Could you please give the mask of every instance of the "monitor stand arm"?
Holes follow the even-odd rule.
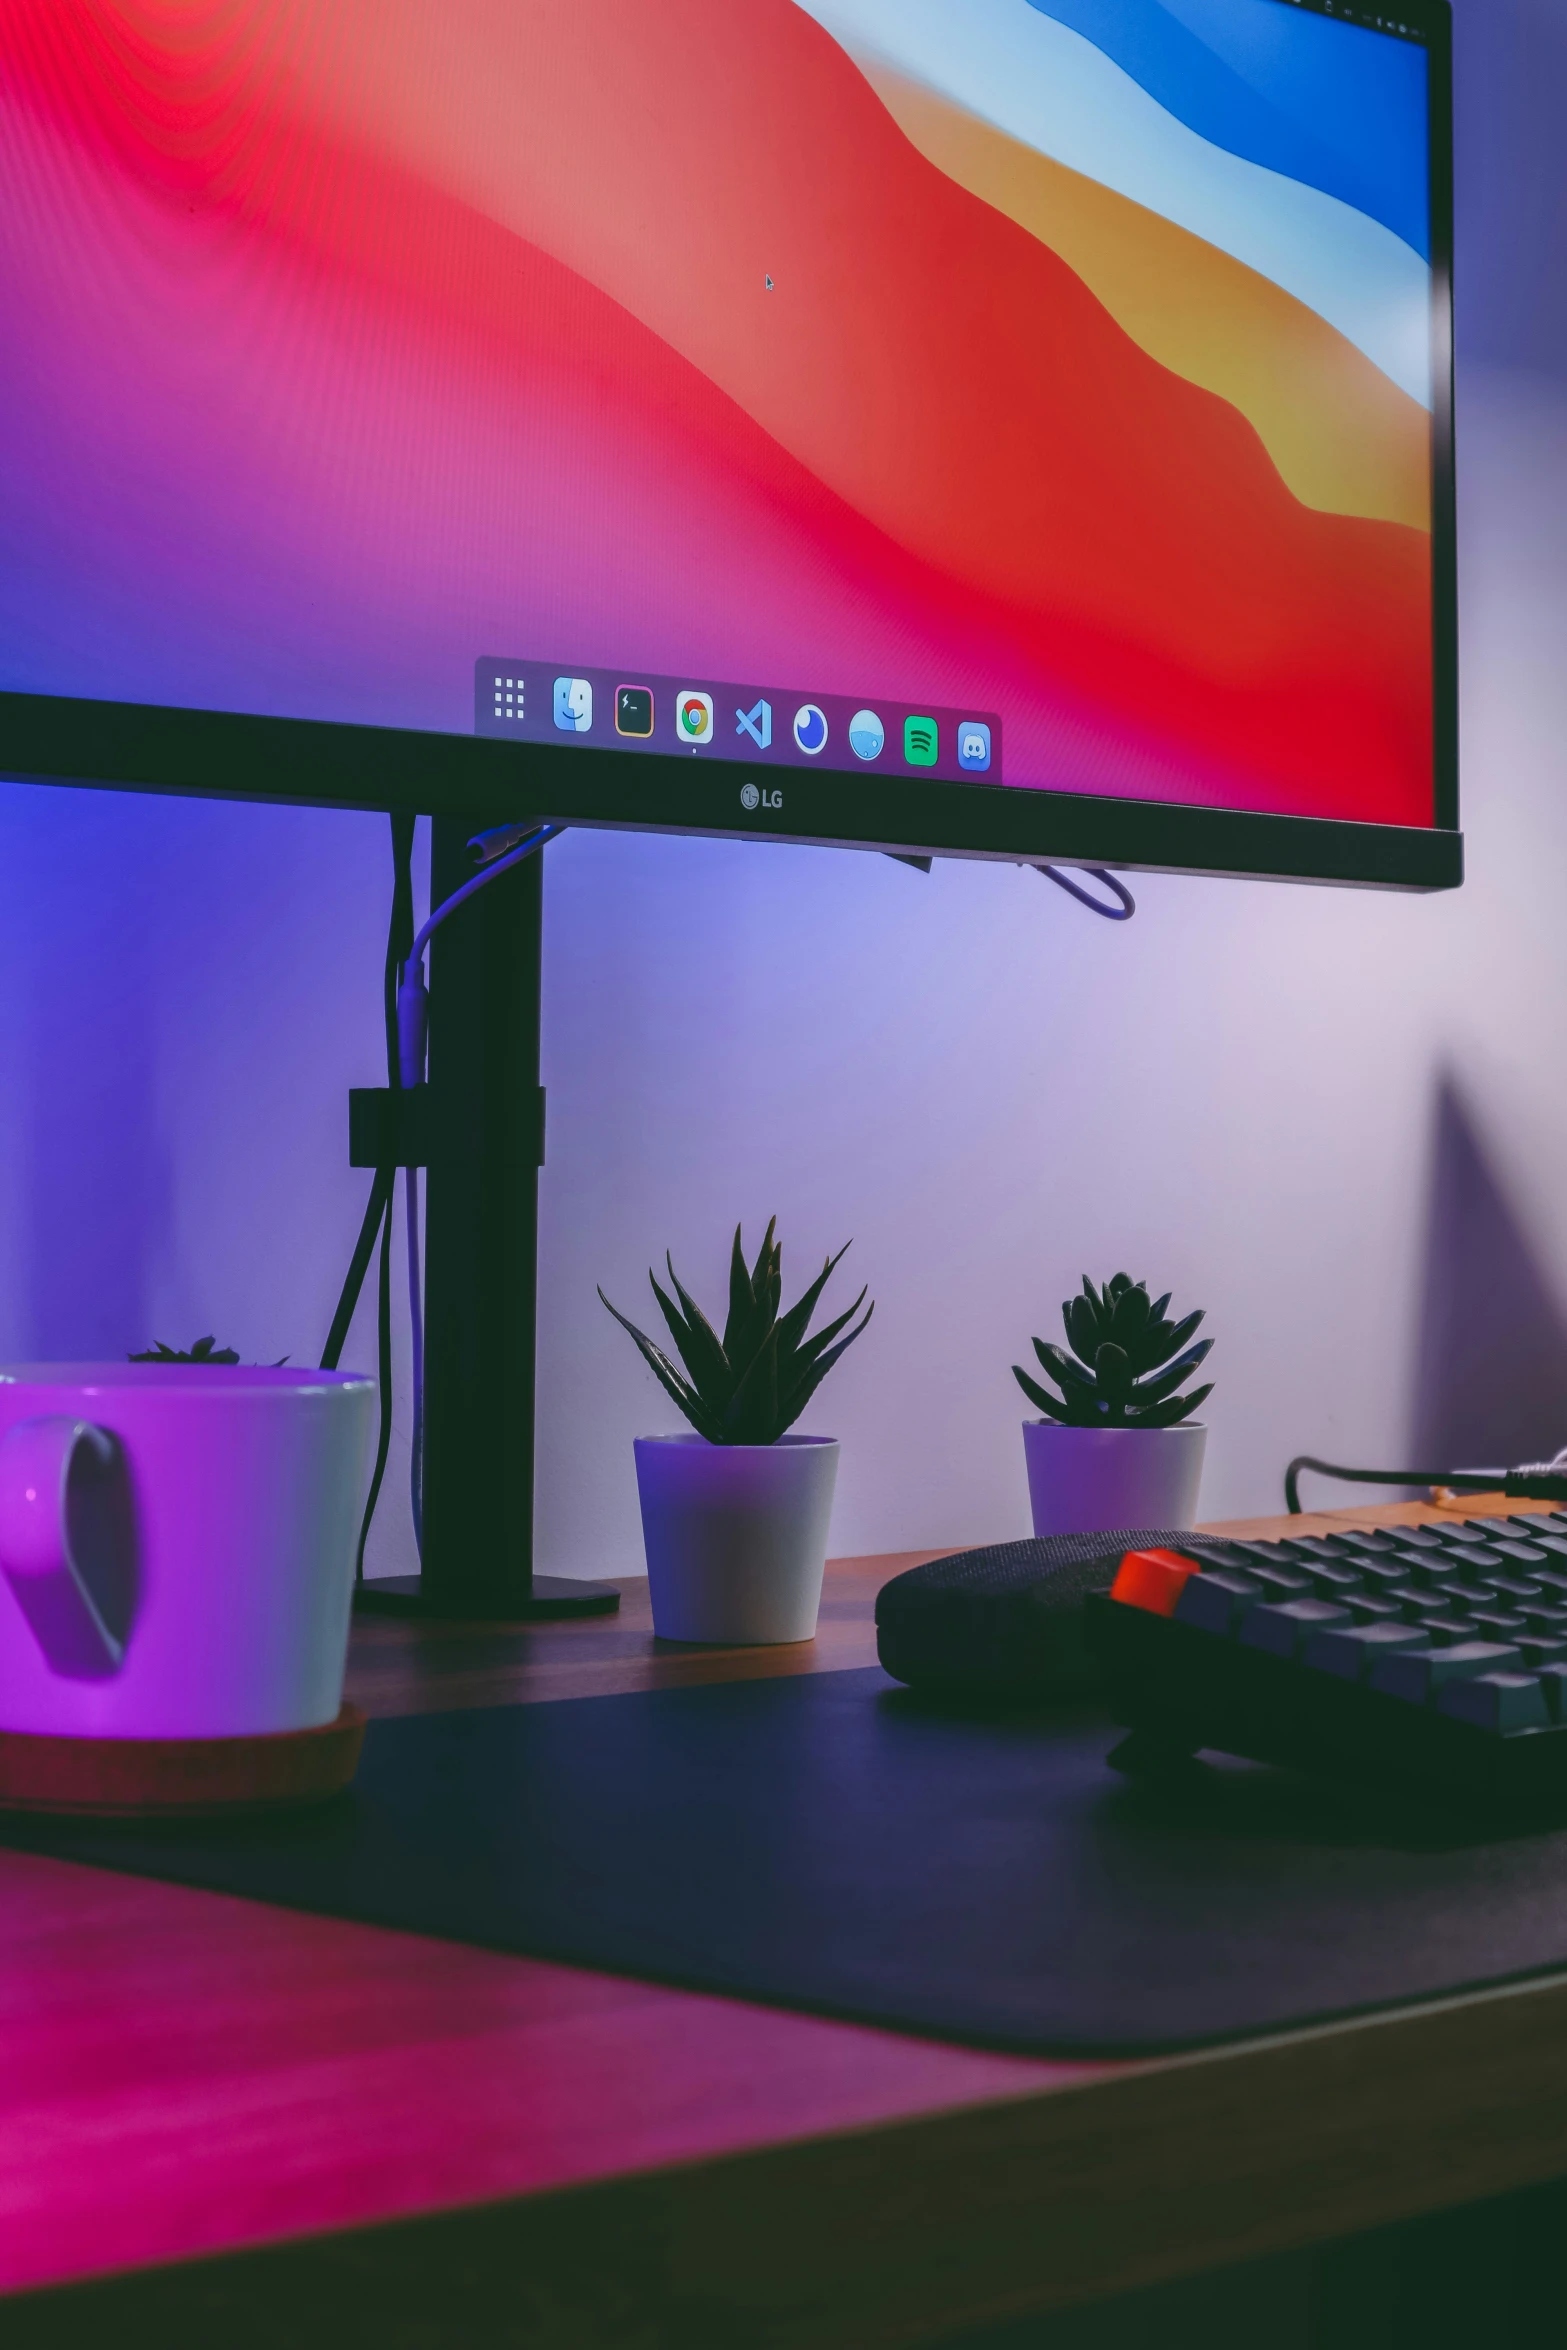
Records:
[[[533,855],[481,891],[432,938],[429,1120],[425,1271],[425,1430],[422,1575],[371,1579],[357,1587],[357,1608],[438,1618],[516,1621],[609,1612],[620,1604],[614,1584],[534,1575],[533,1564],[538,1173],[544,1154],[544,1101],[539,1079],[543,856]],[[431,901],[442,903],[474,870],[469,841],[484,822],[438,815],[433,824]]]

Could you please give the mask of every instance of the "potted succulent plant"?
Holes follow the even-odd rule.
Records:
[[[238,1351],[232,1348],[217,1349],[214,1336],[209,1335],[196,1340],[191,1349],[175,1350],[162,1341],[154,1341],[151,1347],[141,1352],[128,1354],[127,1361],[136,1364],[162,1364],[183,1366],[205,1364],[221,1367],[238,1366],[239,1360]]]
[[[1021,1389],[1045,1416],[1022,1427],[1035,1535],[1127,1527],[1185,1527],[1193,1523],[1207,1431],[1190,1417],[1212,1391],[1212,1382],[1184,1394],[1179,1392],[1211,1352],[1212,1339],[1188,1345],[1204,1317],[1200,1309],[1175,1322],[1167,1317],[1170,1293],[1150,1302],[1147,1285],[1118,1272],[1098,1291],[1086,1276],[1080,1294],[1062,1305],[1068,1349],[1033,1338],[1038,1363],[1058,1392],[1048,1390],[1019,1366],[1012,1366]]]
[[[753,1267],[747,1268],[739,1226],[732,1246],[728,1311],[721,1339],[680,1282],[666,1253],[673,1298],[648,1275],[679,1357],[679,1367],[599,1291],[600,1299],[626,1330],[695,1433],[638,1438],[634,1446],[655,1630],[660,1636],[683,1641],[729,1644],[802,1641],[815,1634],[839,1448],[836,1440],[793,1434],[794,1424],[826,1374],[870,1322],[872,1306],[854,1323],[866,1295],[812,1336],[806,1335],[813,1312],[843,1251],[832,1257],[796,1303],[781,1316],[781,1253],[772,1220]]]

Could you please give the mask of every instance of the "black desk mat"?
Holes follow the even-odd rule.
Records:
[[[1567,1831],[1482,1839],[1373,1809],[1361,1799],[1244,1765],[1210,1769],[1188,1788],[1152,1790],[1121,1781],[1103,1762],[1118,1733],[1098,1715],[982,1717],[933,1706],[873,1669],[374,1722],[354,1790],[330,1806],[288,1820],[156,1830],[8,1820],[6,1843],[323,1913],[951,2038],[1034,2052],[1119,2053],[1180,2048],[1567,1966]]]

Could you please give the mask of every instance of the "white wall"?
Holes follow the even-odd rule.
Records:
[[[1554,1301],[1567,1295],[1567,1090],[1557,1081],[1567,965],[1567,236],[1552,176],[1567,49],[1543,0],[1464,0],[1460,23],[1460,448],[1466,888],[1443,900],[1149,877],[1125,929],[1096,922],[1028,872],[948,863],[927,879],[871,855],[574,833],[548,851],[545,1054],[551,1149],[543,1184],[539,1564],[559,1572],[634,1571],[640,1560],[629,1438],[674,1414],[593,1295],[596,1281],[634,1315],[652,1308],[645,1272],[668,1245],[688,1286],[719,1303],[729,1231],[779,1214],[790,1291],[844,1238],[878,1313],[807,1419],[846,1440],[833,1547],[845,1551],[1000,1538],[1027,1524],[1012,1364],[1083,1273],[1126,1268],[1207,1307],[1214,1348],[1207,1514],[1276,1507],[1283,1461],[1300,1448],[1371,1459],[1409,1442],[1427,1285],[1427,1210],[1437,1088],[1455,1077]],[[0,1356],[87,1354],[214,1329],[255,1358],[320,1350],[366,1181],[346,1169],[344,1088],[378,1077],[380,956],[389,876],[384,819],[0,787],[0,1082],[12,1145],[0,1161]],[[398,1468],[371,1563],[385,1572],[411,1564]],[[370,1362],[374,1340],[362,1311],[348,1359]]]

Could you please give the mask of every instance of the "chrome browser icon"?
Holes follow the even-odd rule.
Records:
[[[697,689],[682,689],[676,697],[676,729],[678,738],[684,743],[699,744],[710,742],[714,732],[714,707],[712,695]]]

